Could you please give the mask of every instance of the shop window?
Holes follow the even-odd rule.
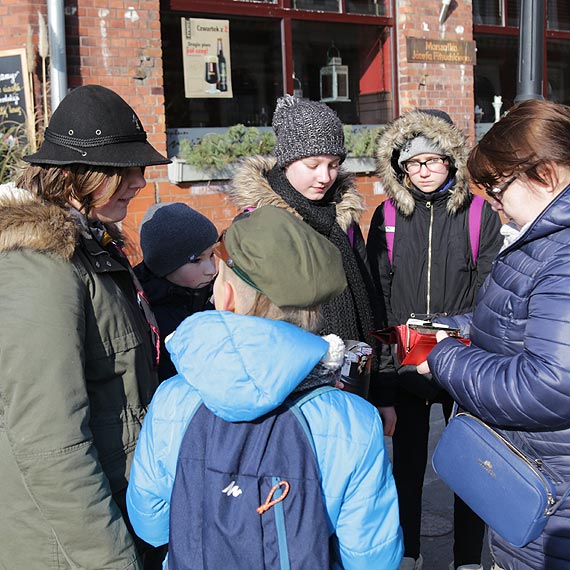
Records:
[[[520,23],[520,10],[521,0],[507,0],[507,26],[519,27]]]
[[[499,36],[476,34],[475,38],[477,45],[477,64],[474,68],[474,89],[475,103],[483,112],[481,123],[494,123],[495,113],[493,102],[495,96],[501,96],[503,104],[500,112],[503,113],[513,105],[516,96],[518,56],[518,37],[512,36]]]
[[[368,15],[385,16],[389,14],[388,0],[345,0],[346,10],[347,13],[362,14]]]
[[[503,6],[503,0],[473,0],[473,20],[474,24],[500,26],[504,25],[504,21],[503,17],[504,13]]]
[[[324,23],[309,21],[294,21],[292,29],[293,33],[293,57],[296,77],[299,81],[304,97],[314,100],[321,99],[321,68],[327,65],[331,55],[340,58],[342,66],[346,66],[348,73],[348,100],[336,101],[327,100],[327,104],[335,110],[345,124],[372,124],[385,123],[391,119],[392,101],[391,76],[385,70],[389,68],[390,54],[389,36],[382,27]]]
[[[570,31],[570,4],[569,0],[548,0],[547,5],[547,25],[548,29],[553,30]]]
[[[293,0],[293,8],[301,10],[312,10],[328,12],[341,12],[340,0]]]
[[[236,124],[259,127],[270,127],[276,99],[285,94],[281,26],[280,19],[230,16],[223,18],[201,15],[164,13],[162,17],[162,27],[166,117],[166,125],[169,130],[192,129],[191,138],[197,138],[209,130],[229,127]],[[320,69],[327,64],[327,53],[333,43],[348,69],[348,101],[339,102],[326,100],[345,124],[373,124],[384,123],[392,119],[391,44],[387,27],[337,23],[327,23],[310,20],[292,20],[292,48],[295,85],[298,94],[313,100],[320,100]],[[224,52],[227,63],[227,87],[215,89],[214,79],[211,86],[203,84],[188,97],[182,53],[183,41],[181,27],[182,19],[206,19],[214,23],[229,22],[229,39]],[[220,64],[212,54],[204,58],[211,61],[211,74],[219,72]],[[204,80],[202,72],[195,81],[202,84]]]
[[[553,101],[570,105],[570,41],[566,40],[547,40],[547,98]]]
[[[345,0],[345,9],[346,13],[381,16],[388,15],[389,10],[388,7],[389,0]],[[300,10],[320,11],[329,12],[334,12],[338,13],[342,12],[342,2],[339,0],[293,0],[293,8]]]
[[[271,124],[271,114],[276,98],[284,93],[283,80],[280,21],[273,20],[231,17],[229,21],[229,48],[230,64],[227,70],[227,80],[231,88],[232,98],[210,96],[186,98],[182,54],[181,15],[162,14],[162,28],[166,115],[166,124],[168,129],[226,127],[240,123],[249,126],[266,126]]]

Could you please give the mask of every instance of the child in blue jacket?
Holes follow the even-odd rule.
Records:
[[[209,411],[226,422],[253,422],[277,408],[289,396],[320,385],[335,386],[344,357],[344,343],[334,335],[320,337],[311,332],[319,327],[319,305],[341,293],[347,285],[339,250],[305,223],[279,207],[264,206],[235,221],[223,235],[214,252],[220,257],[219,274],[214,286],[215,310],[196,314],[186,320],[165,342],[179,373],[161,385],[152,402],[136,449],[127,496],[129,514],[137,535],[155,546],[169,542],[171,500],[180,446],[196,408],[203,403]],[[335,562],[329,567],[350,570],[397,570],[403,552],[396,491],[384,443],[382,423],[377,410],[362,398],[342,390],[330,389],[306,401],[300,408],[313,440],[329,536],[333,538]],[[202,569],[209,544],[204,544],[201,552],[193,552],[194,567]],[[239,481],[232,481],[231,494],[226,487],[218,492],[237,498],[241,490]],[[196,500],[195,510],[209,510],[202,490]],[[241,544],[240,563],[256,545]],[[268,563],[265,568],[281,567]]]

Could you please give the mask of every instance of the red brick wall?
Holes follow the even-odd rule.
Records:
[[[115,90],[133,106],[149,134],[149,140],[161,152],[166,153],[163,76],[159,14],[160,0],[128,3],[123,0],[67,0],[65,8],[68,83],[70,88],[83,84],[100,83]],[[440,3],[421,0],[397,0],[397,46],[399,64],[395,74],[401,112],[417,107],[441,108],[449,113],[455,122],[473,138],[473,70],[471,66],[440,64],[408,63],[406,59],[406,36],[430,39],[472,40],[472,2],[459,2],[443,27],[438,22]],[[210,217],[220,229],[228,225],[236,212],[226,200],[222,183],[213,182],[190,185],[173,185],[167,181],[167,167],[152,167],[147,170],[148,185],[132,204],[123,226],[133,245],[133,257],[137,257],[139,223],[148,206],[159,201],[183,201]],[[26,47],[30,28],[35,49],[38,44],[38,9],[47,17],[46,0],[3,0],[0,4],[0,26],[11,33],[0,35],[0,50]],[[357,180],[368,207],[362,221],[363,232],[367,233],[370,219],[376,205],[382,201],[383,196],[374,194],[375,177],[363,176]],[[34,90],[38,115],[42,115],[41,100],[41,61],[36,55],[34,69]],[[128,5],[134,5],[138,19],[127,19]],[[421,77],[425,76],[425,86],[420,87]]]
[[[414,108],[438,108],[448,112],[456,124],[468,134],[470,140],[474,140],[473,65],[407,62],[406,39],[410,37],[434,40],[472,40],[472,2],[451,2],[455,9],[449,12],[447,20],[440,27],[439,20],[441,1],[405,0],[397,0],[398,55],[399,63],[397,74],[400,91],[400,111],[404,112]]]

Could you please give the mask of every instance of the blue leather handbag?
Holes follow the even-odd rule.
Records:
[[[537,538],[542,532],[550,515],[556,510],[569,494],[570,487],[557,502],[554,482],[559,478],[537,457],[533,457],[524,445],[525,451],[515,445],[501,433],[493,429],[478,418],[466,412],[460,412],[452,418],[442,434],[433,455],[432,464],[437,474],[453,491],[499,535],[515,546],[522,547]]]

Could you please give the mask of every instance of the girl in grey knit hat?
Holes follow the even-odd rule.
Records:
[[[363,341],[374,347],[376,342],[369,333],[383,323],[382,309],[376,305],[377,296],[367,267],[364,241],[358,222],[365,207],[362,198],[358,193],[351,175],[341,169],[341,165],[346,157],[343,126],[335,112],[323,103],[287,96],[278,99],[272,122],[276,137],[273,159],[259,156],[245,159],[236,172],[231,184],[230,197],[239,209],[256,208],[266,205],[274,205],[292,212],[333,243],[341,251],[348,287],[343,293],[323,306],[323,323],[321,334],[334,333],[346,340]],[[388,421],[384,423],[389,435],[392,428],[392,422]]]

